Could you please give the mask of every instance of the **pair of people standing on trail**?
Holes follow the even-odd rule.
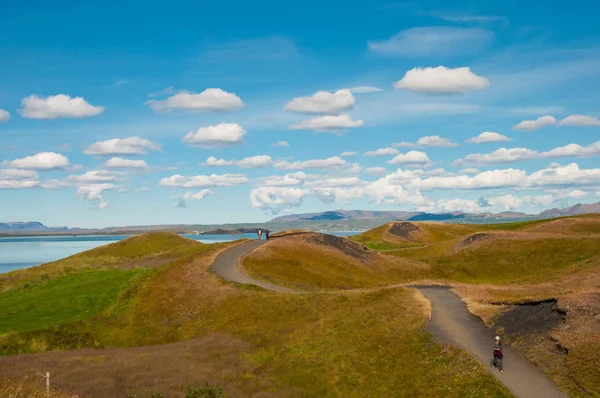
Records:
[[[491,362],[492,366],[495,367],[500,370],[501,373],[503,373],[503,357],[502,342],[499,336],[495,336],[495,341],[493,353],[494,358]]]
[[[262,236],[263,232],[262,229],[259,228],[257,232],[258,240],[260,240]],[[270,231],[267,229],[266,228],[265,235],[265,236],[268,241],[269,237]]]

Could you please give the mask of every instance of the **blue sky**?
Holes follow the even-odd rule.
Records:
[[[484,212],[517,211],[538,212],[549,207],[600,201],[600,35],[594,18],[598,11],[591,2],[490,2],[351,2],[225,2],[206,5],[195,2],[33,2],[4,5],[0,18],[0,221],[38,220],[46,224],[88,227],[180,223],[260,222],[279,214],[344,208]]]

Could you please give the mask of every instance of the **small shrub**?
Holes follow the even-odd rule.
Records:
[[[194,388],[189,386],[186,387],[184,394],[184,398],[225,398],[226,396],[221,386],[211,386],[207,383],[203,386],[198,388]]]

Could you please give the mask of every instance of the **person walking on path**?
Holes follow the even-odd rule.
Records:
[[[262,233],[262,229],[259,228],[257,232],[258,240],[261,240]]]
[[[269,239],[269,235],[270,233],[269,229],[266,229],[265,234],[265,236],[267,240]]]
[[[495,341],[493,355],[494,359],[492,361],[492,366],[496,367],[502,374],[503,372],[503,359],[502,344],[501,340],[499,336],[495,336]]]

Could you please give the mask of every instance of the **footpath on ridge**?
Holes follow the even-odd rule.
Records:
[[[480,319],[469,312],[465,304],[449,287],[439,286],[412,286],[420,291],[432,304],[432,312],[428,327],[436,339],[468,351],[478,360],[518,398],[562,398],[568,396],[560,391],[546,375],[517,351],[509,347],[504,346],[504,374],[490,366],[494,340],[494,335]],[[242,284],[252,284],[274,292],[299,294],[304,293],[252,278],[242,269],[241,262],[244,257],[259,247],[267,243],[267,240],[255,240],[232,247],[224,251],[218,255],[210,269],[225,280]]]

